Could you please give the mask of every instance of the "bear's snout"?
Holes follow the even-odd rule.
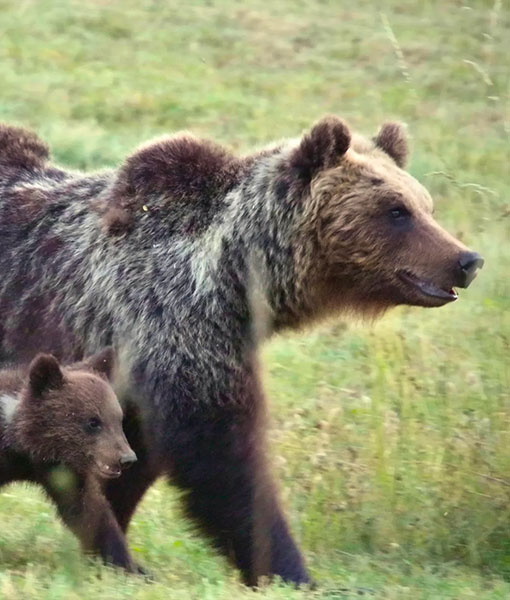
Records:
[[[120,457],[120,461],[119,461],[122,469],[126,469],[128,468],[137,461],[137,457],[134,451],[131,450],[130,452],[124,454]]]
[[[463,288],[467,288],[477,275],[477,271],[483,267],[484,263],[484,259],[476,252],[467,251],[462,253],[458,261],[457,280],[455,286]]]

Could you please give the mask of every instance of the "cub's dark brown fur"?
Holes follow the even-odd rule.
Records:
[[[28,368],[7,369],[0,372],[0,486],[13,481],[28,480],[42,485],[50,497],[55,501],[62,519],[77,534],[85,551],[97,552],[105,559],[133,571],[138,570],[129,554],[123,534],[104,495],[102,481],[120,476],[122,467],[136,460],[136,456],[129,446],[122,429],[122,410],[108,380],[111,376],[113,365],[113,351],[108,349],[78,364],[63,368],[52,355],[40,354],[35,357]]]
[[[299,139],[286,141],[241,159],[222,147],[181,134],[146,144],[129,156],[118,170],[88,176],[67,171],[34,159],[30,134],[10,133],[18,167],[0,168],[0,315],[0,360],[29,359],[41,348],[73,361],[103,345],[114,344],[120,356],[126,435],[140,459],[125,476],[109,485],[106,493],[120,525],[125,531],[140,498],[158,475],[166,474],[181,488],[188,513],[242,572],[245,581],[254,585],[260,575],[276,575],[299,584],[309,579],[282,512],[264,454],[264,399],[257,368],[257,348],[261,340],[288,327],[300,327],[328,315],[349,312],[375,316],[396,305],[440,306],[457,298],[452,286],[467,287],[483,261],[434,222],[430,194],[403,168],[408,152],[404,130],[397,124],[385,124],[373,140],[358,136],[338,117],[325,117]]]

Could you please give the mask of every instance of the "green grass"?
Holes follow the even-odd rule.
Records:
[[[427,599],[510,598],[510,207],[508,197],[510,158],[509,5],[504,1],[406,1],[274,0],[267,2],[223,0],[185,3],[142,0],[37,0],[0,0],[0,119],[34,127],[49,141],[58,160],[73,167],[91,169],[116,164],[138,143],[156,134],[187,128],[243,151],[279,137],[294,136],[323,114],[333,112],[346,118],[356,129],[370,133],[390,117],[408,122],[414,148],[411,170],[434,193],[438,220],[488,259],[480,277],[456,304],[438,310],[398,309],[374,325],[333,322],[304,334],[279,337],[264,349],[265,378],[272,414],[270,441],[290,520],[319,586],[313,593],[273,584],[258,594],[242,587],[233,572],[180,516],[177,493],[161,483],[151,490],[137,514],[129,537],[132,550],[157,579],[153,585],[86,561],[40,492],[17,485],[0,492],[0,597],[4,599],[244,599],[348,598],[365,589],[366,597]]]

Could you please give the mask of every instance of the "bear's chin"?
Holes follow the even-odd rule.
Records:
[[[400,289],[406,299],[405,304],[424,307],[439,307],[457,300],[458,296],[454,288],[449,286],[441,287],[436,284],[429,279],[421,278],[408,271],[399,271],[398,276],[401,283]]]
[[[112,479],[120,477],[122,472],[120,467],[113,467],[107,464],[100,461],[95,461],[96,470],[97,474],[102,478],[107,479]]]
[[[349,314],[370,321],[377,320],[388,310],[401,305],[422,307],[427,308],[440,307],[454,301],[459,297],[453,289],[447,291],[443,289],[419,283],[403,281],[399,279],[388,278],[386,282],[382,277],[376,286],[372,286],[372,282],[368,283],[365,288],[361,285],[357,287],[354,294],[345,294],[340,305],[340,312]]]

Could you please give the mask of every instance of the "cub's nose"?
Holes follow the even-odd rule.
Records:
[[[131,465],[137,461],[137,457],[134,451],[125,454],[121,456],[120,460],[120,464],[123,469],[129,468]]]
[[[457,281],[456,285],[463,288],[467,288],[476,276],[478,269],[483,267],[484,263],[484,259],[476,252],[468,252],[470,251],[461,253],[458,261],[459,269]]]

